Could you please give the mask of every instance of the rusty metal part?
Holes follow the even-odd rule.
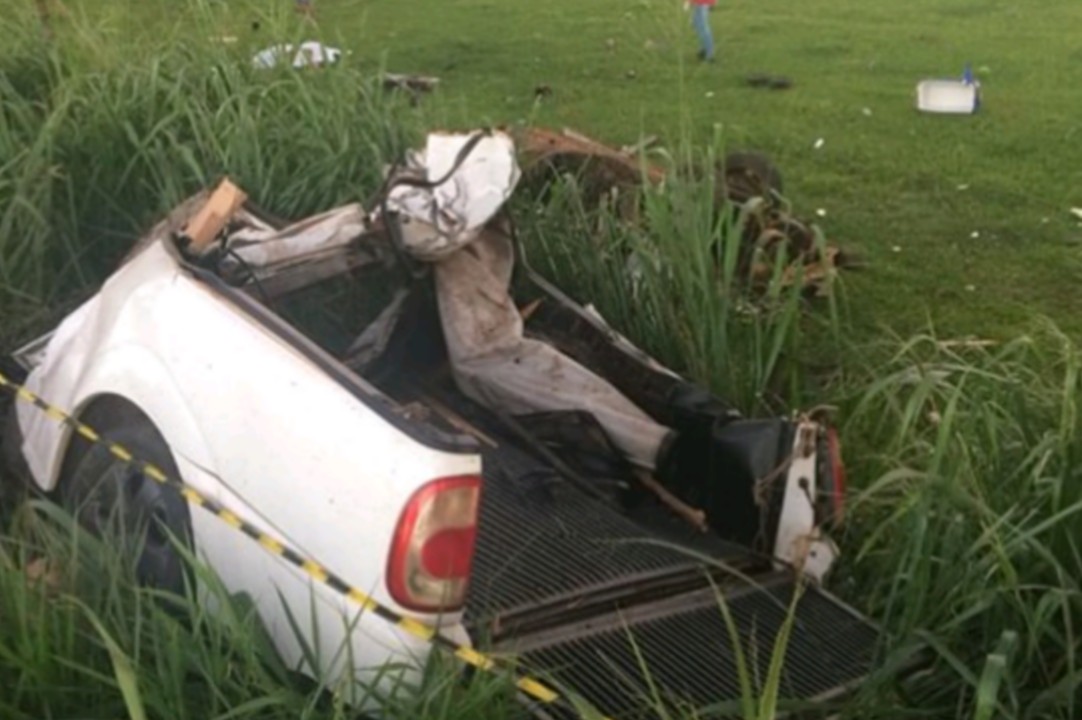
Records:
[[[707,517],[705,511],[686,504],[669,491],[654,478],[649,472],[636,468],[635,472],[636,478],[641,484],[657,496],[663,504],[702,533],[708,530]]]
[[[649,163],[644,169],[632,154],[626,153],[570,129],[560,131],[544,128],[530,128],[519,134],[516,141],[526,158],[526,170],[545,162],[570,168],[588,162],[594,163],[600,180],[617,184],[638,185],[644,171],[652,182],[661,182],[665,176],[665,170]]]
[[[799,282],[812,295],[825,295],[837,268],[849,267],[848,256],[835,246],[822,244],[812,227],[789,214],[776,200],[783,186],[781,176],[762,152],[731,152],[722,167],[710,170],[717,175],[715,203],[719,211],[728,202],[743,212],[742,232],[738,271],[755,289],[762,290],[772,282],[780,282],[785,288]],[[660,184],[666,177],[668,169],[640,158],[641,151],[656,142],[656,137],[645,138],[635,145],[618,149],[571,129],[534,128],[518,131],[516,141],[524,158],[524,179],[544,182],[554,176],[568,173],[578,177],[584,205],[595,206],[615,201],[615,209],[625,221],[635,223],[641,220],[639,188],[644,178],[653,184]],[[774,271],[780,261],[785,266],[779,277]],[[718,243],[714,250],[720,260],[723,250]]]

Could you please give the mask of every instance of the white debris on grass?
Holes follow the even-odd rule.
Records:
[[[290,65],[295,69],[313,66],[318,67],[337,63],[343,54],[342,49],[326,46],[316,41],[306,41],[296,48],[291,44],[286,44],[269,47],[261,51],[254,56],[252,61],[254,66],[259,69],[270,69],[275,67],[286,58],[291,55]]]

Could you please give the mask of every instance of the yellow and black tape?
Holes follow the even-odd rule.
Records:
[[[202,508],[255,541],[268,552],[281,558],[303,572],[315,581],[329,588],[408,634],[449,652],[468,665],[486,672],[505,672],[512,676],[516,687],[529,698],[547,706],[566,700],[558,692],[542,681],[520,674],[492,657],[467,646],[455,642],[438,633],[434,627],[402,615],[383,605],[363,591],[353,586],[323,565],[305,556],[285,543],[271,536],[215,500],[207,497],[178,478],[171,477],[151,463],[140,460],[125,448],[103,436],[68,413],[58,408],[18,383],[12,381],[0,371],[0,389],[11,391],[18,400],[34,406],[52,420],[66,425],[87,441],[106,447],[112,455],[123,462],[132,464],[152,480],[175,489],[192,504]],[[599,720],[612,720],[602,716]]]

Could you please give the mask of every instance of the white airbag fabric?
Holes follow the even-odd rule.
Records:
[[[523,337],[523,321],[508,292],[514,256],[510,239],[489,230],[472,243],[440,262],[435,269],[440,315],[456,383],[463,392],[480,403],[516,415],[542,411],[583,410],[593,414],[616,445],[636,464],[654,470],[657,453],[670,429],[655,422],[606,381],[546,343]]]
[[[593,413],[614,443],[634,464],[654,470],[659,449],[671,429],[655,422],[605,380],[546,343],[524,337],[524,324],[509,292],[515,254],[510,239],[487,226],[508,199],[521,176],[511,137],[498,131],[481,139],[455,170],[455,164],[472,135],[430,134],[423,154],[411,154],[406,172],[433,182],[452,173],[448,179],[432,189],[398,185],[389,193],[388,205],[405,216],[402,241],[406,251],[420,260],[434,263],[439,312],[455,381],[462,392],[483,405],[514,415],[547,411],[578,410]]]

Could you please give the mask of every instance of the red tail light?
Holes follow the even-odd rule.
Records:
[[[832,427],[828,431],[827,437],[830,465],[833,475],[832,502],[834,522],[841,522],[843,518],[846,486],[846,471],[841,451],[840,439],[836,429]]]
[[[388,562],[387,581],[390,594],[399,605],[412,610],[426,612],[459,610],[464,603],[473,557],[482,478],[475,476],[459,476],[434,480],[417,491],[408,502],[397,525]]]

